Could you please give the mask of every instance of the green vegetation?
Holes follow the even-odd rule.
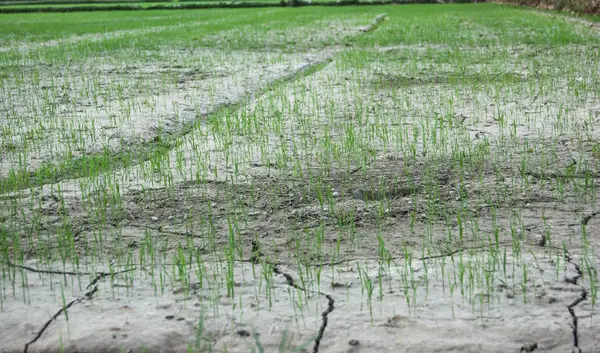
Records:
[[[83,2],[79,1],[71,2],[32,2],[0,3],[0,13],[73,12],[108,11],[170,10],[191,9],[236,8],[292,7],[321,6],[335,7],[360,5],[364,6],[396,4],[431,3],[435,0],[315,0],[275,0],[221,1],[216,0],[196,1],[188,0],[180,1],[143,1],[139,2],[131,1],[99,1]]]
[[[148,2],[106,3],[101,3],[81,4],[83,5],[93,7],[110,7],[125,4],[129,6],[138,6],[143,8],[146,7],[160,5],[173,5],[175,2],[160,2]],[[73,4],[67,3],[58,3],[54,4],[32,4],[4,5],[0,8],[4,9],[25,8],[68,8],[73,6]],[[197,1],[195,2],[186,2],[186,4],[214,4],[214,1]]]
[[[580,13],[596,14],[600,13],[600,2],[593,0],[545,0],[541,1],[523,0],[511,0],[506,3],[512,3],[520,5],[540,7],[546,9],[552,9],[560,11],[570,11]]]
[[[294,274],[289,293],[290,309],[301,313],[308,301],[305,289],[321,294],[342,287],[337,280],[352,272],[371,320],[385,306],[389,293],[402,293],[404,302],[394,304],[415,316],[437,280],[453,313],[459,302],[482,317],[508,296],[528,304],[547,281],[562,279],[571,260],[578,263],[583,274],[579,284],[588,289],[590,303],[597,301],[598,231],[591,223],[598,205],[600,90],[600,37],[594,28],[531,11],[491,4],[346,7],[326,7],[0,15],[0,308],[9,297],[29,297],[23,265],[46,271],[106,272],[112,288],[121,271],[131,270],[131,292],[140,275],[150,278],[156,296],[182,288],[187,299],[193,284],[204,294],[207,313],[216,312],[223,298],[241,308],[240,283],[256,282],[255,301],[274,306],[273,283],[281,265]],[[67,315],[67,286],[54,289]]]

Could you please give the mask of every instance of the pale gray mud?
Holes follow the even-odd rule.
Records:
[[[549,352],[594,351],[600,344],[596,322],[599,259],[594,255],[600,241],[597,187],[599,151],[597,137],[598,96],[575,97],[573,86],[595,83],[598,69],[580,66],[577,57],[590,54],[593,49],[575,45],[556,54],[568,58],[569,70],[590,70],[575,82],[564,80],[551,57],[534,70],[521,65],[524,57],[546,56],[544,49],[521,47],[499,49],[404,46],[358,50],[331,49],[331,61],[313,60],[314,65],[286,82],[279,81],[227,111],[208,116],[179,138],[173,148],[158,157],[100,175],[80,177],[0,195],[1,238],[8,254],[22,249],[23,258],[11,258],[1,277],[0,352],[209,352]],[[531,86],[540,74],[552,84],[542,93]],[[457,67],[454,60],[465,55],[475,55],[488,65],[466,59],[466,67]],[[582,125],[591,138],[582,138]]]

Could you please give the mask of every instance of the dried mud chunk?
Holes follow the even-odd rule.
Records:
[[[535,342],[533,343],[526,344],[522,346],[520,351],[521,353],[525,353],[532,352],[538,348],[538,344]]]
[[[387,319],[386,323],[383,324],[383,326],[388,327],[397,327],[403,317],[400,315],[396,315]]]

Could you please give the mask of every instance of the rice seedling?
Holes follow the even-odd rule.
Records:
[[[248,337],[247,351],[295,351],[309,340],[314,349],[334,347],[328,334],[383,335],[381,327],[400,327],[405,319],[425,324],[474,318],[485,325],[505,325],[496,318],[499,311],[518,321],[515,307],[566,314],[567,309],[549,305],[575,291],[583,290],[592,316],[597,311],[598,273],[596,180],[598,176],[597,126],[600,79],[599,39],[595,29],[562,17],[492,4],[471,5],[245,9],[127,13],[1,15],[0,34],[0,310],[4,312],[18,304],[35,305],[40,288],[63,300],[69,287],[80,303],[93,297],[90,307],[133,297],[148,300],[152,324],[175,328],[179,321],[158,302],[182,303],[181,315],[202,315],[186,337],[185,351],[238,351],[237,339]],[[80,328],[72,306],[68,317],[71,333]],[[371,31],[362,30],[384,12],[387,18]],[[92,293],[85,282],[101,273]],[[59,287],[52,283],[52,276],[63,277]],[[106,310],[127,311],[132,304]],[[365,303],[369,317],[360,316]],[[357,321],[355,329],[342,324]]]

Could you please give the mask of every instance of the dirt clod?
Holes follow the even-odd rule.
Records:
[[[527,353],[535,351],[538,347],[538,343],[535,342],[533,343],[526,344],[521,347],[521,353]]]

